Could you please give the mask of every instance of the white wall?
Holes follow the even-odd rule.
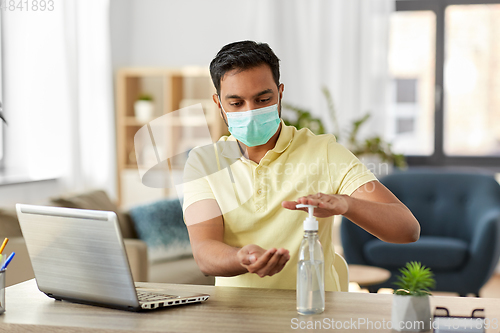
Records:
[[[248,39],[268,43],[281,60],[281,80],[285,85],[284,101],[309,109],[324,120],[328,130],[333,131],[321,87],[326,84],[331,90],[341,123],[348,126],[350,119],[360,117],[370,110],[373,115],[370,124],[363,129],[382,131],[386,97],[384,91],[386,68],[383,64],[387,40],[384,36],[387,15],[392,9],[391,0],[222,0],[111,0],[111,26],[113,67],[130,66],[159,66],[176,67],[194,65],[207,67],[221,47],[231,42]]]
[[[255,39],[256,34],[254,27],[255,22],[248,13],[253,11],[252,0],[213,0],[209,1],[189,0],[178,1],[170,0],[111,0],[111,29],[113,62],[115,66],[169,66],[173,67],[191,65],[208,66],[211,60],[222,46],[233,41],[248,39]]]

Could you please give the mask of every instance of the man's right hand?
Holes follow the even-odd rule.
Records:
[[[236,253],[240,264],[248,270],[248,272],[257,274],[259,277],[272,276],[282,270],[286,263],[290,258],[289,251],[282,248],[279,249],[273,248],[266,250],[254,244],[250,244],[243,247]]]

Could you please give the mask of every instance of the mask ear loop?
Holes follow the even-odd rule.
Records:
[[[219,102],[221,109],[221,114],[224,121],[224,122],[229,129],[228,121],[227,123],[225,116],[224,118],[223,112],[224,113],[225,113],[225,109],[224,111],[221,100],[219,95],[217,95],[218,97]]]
[[[221,114],[224,121],[227,127],[229,128],[228,122],[227,122],[225,117],[224,117],[223,113],[226,113],[224,109],[223,108],[221,100],[219,94],[218,96],[217,94],[221,109]],[[244,156],[248,156],[245,151],[241,146],[239,141],[237,139],[236,141],[240,150],[240,153]]]
[[[231,181],[234,193],[239,206],[241,206],[242,205],[237,189],[233,173],[232,172],[230,164],[227,168]],[[214,144],[215,153],[217,157],[217,161],[219,170],[221,170],[220,165],[219,159],[218,155],[217,144]],[[219,95],[217,95],[218,97],[221,109],[221,116],[224,111],[225,114],[225,110],[223,108]],[[241,154],[244,156],[245,154],[238,141],[236,141],[240,150]],[[222,117],[227,127],[229,128],[228,124],[226,121],[224,116]]]

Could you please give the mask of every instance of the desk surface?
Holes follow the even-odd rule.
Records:
[[[295,291],[239,288],[189,285],[167,285],[173,289],[193,291],[212,295],[204,304],[194,304],[137,313],[58,301],[49,298],[39,291],[33,279],[6,289],[6,312],[0,316],[0,332],[32,332],[39,331],[48,332],[114,332],[127,331],[180,332],[271,332],[300,331],[300,324],[304,328],[320,320],[323,330],[328,329],[325,322],[337,321],[358,323],[364,319],[378,325],[391,320],[392,294],[382,294],[326,292],[326,309],[323,314],[311,316],[301,316],[296,313]],[[431,297],[432,306],[446,306],[452,315],[469,315],[474,308],[485,307],[487,318],[496,319],[497,327],[486,332],[500,332],[500,299],[444,297]],[[390,329],[371,329],[365,324],[348,328],[343,331],[370,332],[391,332]]]

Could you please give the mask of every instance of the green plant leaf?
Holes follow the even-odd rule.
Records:
[[[153,99],[152,95],[145,93],[143,93],[139,95],[138,100],[151,101],[153,101]]]
[[[395,154],[392,149],[392,145],[384,140],[379,136],[374,136],[361,140],[358,137],[360,130],[369,120],[371,116],[370,112],[353,121],[351,127],[345,125],[343,133],[338,121],[336,110],[331,93],[327,87],[323,86],[321,90],[327,102],[327,106],[334,129],[334,134],[338,142],[341,142],[342,138],[347,137],[346,145],[356,156],[360,157],[364,155],[376,155],[384,162],[392,164],[396,167],[402,169],[407,168],[406,160],[403,154]],[[313,117],[310,110],[283,102],[283,108],[295,114],[295,121],[289,120],[283,112],[282,117],[287,125],[295,126],[298,129],[306,127],[316,134],[325,134],[325,127],[321,119]]]
[[[407,263],[405,267],[399,269],[401,275],[397,276],[397,281],[393,283],[399,288],[397,294],[401,295],[404,294],[401,290],[407,291],[408,294],[417,296],[428,295],[430,294],[430,289],[435,288],[435,281],[433,277],[433,274],[430,269],[424,266],[419,262],[412,261]]]

